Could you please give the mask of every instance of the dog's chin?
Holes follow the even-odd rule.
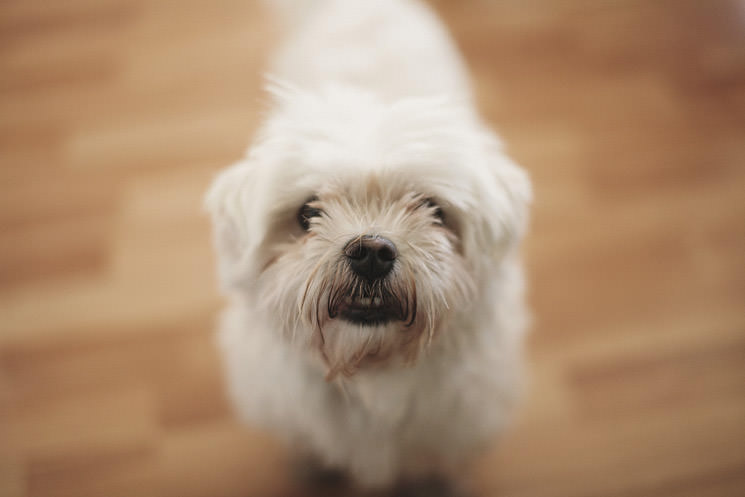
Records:
[[[315,342],[327,369],[326,379],[334,379],[339,373],[349,378],[362,369],[377,368],[394,363],[406,364],[414,360],[423,328],[416,324],[417,307],[412,294],[379,285],[373,287],[355,286],[351,291],[343,285],[329,294],[328,302],[323,298],[318,308],[325,318],[317,322]]]

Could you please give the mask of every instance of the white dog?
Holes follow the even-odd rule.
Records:
[[[531,188],[524,172],[510,160],[475,111],[463,65],[441,24],[426,7],[412,0],[324,0],[298,16],[289,41],[276,57],[268,90],[275,102],[246,157],[217,176],[205,201],[213,218],[222,286],[232,300],[221,321],[220,338],[231,394],[241,416],[255,425],[268,427],[302,453],[315,455],[323,466],[347,470],[361,488],[382,488],[404,480],[453,472],[503,427],[519,390],[522,344],[526,318],[523,300],[523,281],[517,251],[526,223]]]

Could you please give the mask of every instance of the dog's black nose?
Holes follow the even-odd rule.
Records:
[[[390,240],[382,237],[369,235],[356,238],[350,241],[344,248],[344,253],[347,258],[351,268],[356,274],[369,280],[381,279],[389,273],[393,266],[394,262],[398,255],[396,247]]]

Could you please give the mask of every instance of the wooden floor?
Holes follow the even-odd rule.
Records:
[[[514,430],[467,475],[479,496],[540,497],[745,496],[745,7],[740,0],[442,0],[433,2],[451,28],[470,65],[484,113],[503,134],[514,156],[532,173],[536,194],[532,233],[526,247],[535,324],[530,343],[532,385]],[[251,0],[6,0],[0,3],[0,496],[141,496],[208,497],[305,495],[289,484],[285,453],[267,436],[236,424],[225,401],[212,337],[214,316],[220,305],[201,196],[215,171],[240,155],[256,125],[262,103],[260,70],[275,37],[266,14]]]

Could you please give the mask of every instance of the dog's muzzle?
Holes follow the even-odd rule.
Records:
[[[393,321],[404,321],[411,315],[410,300],[398,286],[390,280],[389,276],[398,258],[398,252],[394,243],[384,237],[364,235],[351,240],[343,249],[344,263],[351,269],[349,281],[345,285],[338,287],[329,300],[329,316],[333,318],[338,317],[352,323],[365,326],[383,325]]]

